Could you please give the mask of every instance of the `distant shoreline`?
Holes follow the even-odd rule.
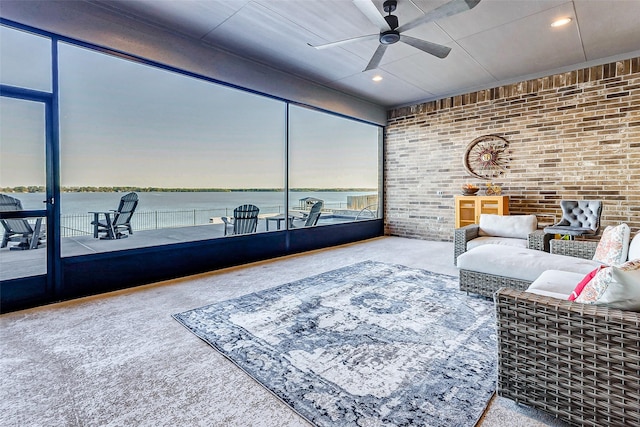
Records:
[[[114,192],[118,193],[123,192],[201,192],[281,192],[285,189],[269,188],[242,188],[238,189],[220,188],[174,188],[140,187],[117,186],[109,187],[95,187],[86,186],[82,187],[62,187],[61,193],[110,193]],[[292,188],[289,192],[375,192],[379,190],[374,188]],[[0,188],[0,193],[44,193],[46,189],[42,186],[19,186],[17,187],[8,187]]]

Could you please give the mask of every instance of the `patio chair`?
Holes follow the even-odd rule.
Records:
[[[41,228],[42,218],[37,218],[34,226],[25,219],[1,219],[0,222],[4,230],[2,241],[0,245],[1,248],[7,247],[9,242],[18,242],[18,245],[10,247],[10,250],[23,250],[36,249],[41,242]],[[0,211],[6,212],[9,211],[19,211],[23,210],[20,200],[4,194],[0,194]]]
[[[317,223],[321,214],[321,211],[323,207],[323,201],[317,201],[312,207],[308,215],[304,218],[305,222],[301,227],[311,227],[316,226]],[[291,227],[296,228],[292,220]]]
[[[134,233],[131,224],[131,220],[139,201],[138,195],[133,191],[121,197],[118,209],[107,212],[92,212],[94,215],[94,221],[90,224],[94,225],[94,237],[98,237],[99,233],[104,233],[100,238],[109,240],[125,238]],[[99,214],[104,214],[104,221],[99,220]],[[129,235],[122,234],[125,229]]]
[[[560,204],[562,211],[562,217],[559,222],[551,226],[544,228],[544,232],[548,234],[558,234],[572,238],[576,236],[591,235],[595,235],[599,229],[602,206],[602,201],[586,200],[575,201],[573,200],[562,200]]]
[[[232,230],[231,234],[234,235],[248,234],[256,232],[258,220],[259,208],[254,205],[249,204],[245,204],[234,209],[234,214],[233,218],[223,217],[221,218],[224,223],[224,235],[228,235],[228,229]]]

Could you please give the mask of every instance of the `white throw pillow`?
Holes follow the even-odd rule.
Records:
[[[632,270],[628,271],[612,266],[612,277],[614,280],[606,289],[600,298],[596,302],[596,304],[603,304],[613,308],[636,311],[640,311],[640,270]]]
[[[633,260],[640,259],[640,232],[638,232],[631,242],[629,246],[628,253],[628,259],[629,261]]]
[[[604,231],[600,240],[598,243],[593,259],[607,265],[618,265],[624,263],[627,259],[627,254],[629,246],[630,229],[628,225],[624,223],[617,226],[607,226]]]
[[[537,229],[537,219],[535,215],[519,215],[505,216],[490,214],[481,214],[479,224],[479,235],[484,236],[488,236],[527,239],[528,235]]]
[[[635,261],[629,261],[619,267],[613,266],[602,268],[588,284],[584,288],[575,301],[580,303],[593,304],[605,304],[615,308],[633,309],[628,308],[640,303],[636,296],[640,297],[640,291],[635,287],[637,275],[640,270],[640,260]]]

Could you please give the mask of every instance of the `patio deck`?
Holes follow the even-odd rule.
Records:
[[[90,235],[67,237],[61,238],[61,257],[68,257],[146,247],[150,247],[218,238],[224,238],[224,223],[213,223],[203,225],[135,231],[133,235],[123,239],[113,240],[103,240],[94,238]],[[0,249],[0,281],[46,273],[46,244],[34,250],[16,251],[10,251],[8,247]],[[330,217],[323,219],[317,225],[319,226],[351,221],[349,219]],[[258,223],[257,233],[266,232],[266,221],[263,217]],[[272,221],[269,225],[269,232],[277,232],[275,225]]]

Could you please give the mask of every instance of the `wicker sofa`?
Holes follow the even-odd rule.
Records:
[[[461,281],[474,282],[477,277],[486,284],[479,293],[487,295],[496,287],[500,287],[495,294],[498,347],[498,372],[497,391],[499,395],[552,414],[573,425],[588,426],[640,426],[640,313],[597,305],[580,304],[544,294],[549,282],[544,276],[557,279],[565,277],[570,281],[559,293],[568,293],[567,289],[575,286],[581,275],[564,271],[546,271],[537,278],[529,290],[527,281],[512,282],[510,278],[474,272],[467,277],[461,271]],[[598,242],[551,240],[550,254],[538,254],[526,249],[528,255],[541,257],[556,256],[591,259],[596,249]],[[633,239],[635,246],[634,254],[629,251],[629,259],[638,258],[640,234]],[[535,288],[539,282],[543,288]],[[542,294],[533,293],[542,289]]]
[[[609,308],[602,306],[581,304],[503,287],[495,294],[498,346],[498,374],[497,391],[499,395],[550,413],[574,425],[587,426],[640,426],[640,313]]]
[[[498,346],[498,374],[497,391],[499,395],[548,412],[572,424],[583,426],[640,426],[640,313],[595,305],[582,304],[548,296],[511,288],[501,288],[495,294]],[[573,256],[591,257],[596,242],[552,240],[551,251]],[[541,276],[532,286],[544,281]],[[566,274],[575,279],[577,275]],[[634,240],[640,240],[640,234]]]

